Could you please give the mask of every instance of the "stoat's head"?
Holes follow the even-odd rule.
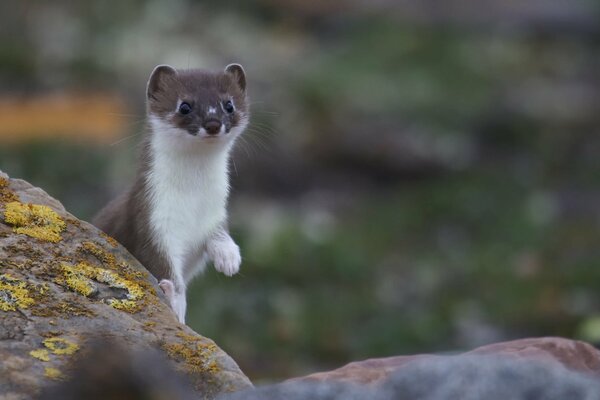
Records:
[[[221,72],[215,73],[203,70],[178,70],[166,65],[159,65],[153,70],[147,85],[147,109],[150,122],[154,131],[159,131],[163,134],[211,142],[229,142],[242,132],[248,123],[249,113],[246,92],[246,77],[242,66],[238,64],[230,64]]]

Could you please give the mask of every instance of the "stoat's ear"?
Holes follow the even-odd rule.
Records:
[[[246,77],[245,72],[243,68],[240,64],[234,63],[227,65],[225,69],[225,72],[230,74],[234,76],[240,88],[245,92],[246,90]]]
[[[166,89],[168,86],[167,84],[169,79],[173,77],[177,74],[175,69],[168,65],[159,65],[154,68],[151,74],[147,84],[147,99],[156,99],[156,94]]]

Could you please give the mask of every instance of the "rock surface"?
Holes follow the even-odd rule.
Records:
[[[251,383],[232,359],[210,340],[199,335],[186,326],[179,324],[164,300],[155,280],[123,247],[91,225],[76,218],[67,212],[59,202],[22,180],[10,179],[0,170],[0,399],[31,399],[52,382],[64,380],[73,375],[75,362],[89,355],[88,347],[109,340],[122,346],[133,353],[155,352],[163,355],[174,369],[185,373],[198,394],[198,398],[213,398],[219,394],[251,387]]]
[[[487,345],[466,353],[466,355],[494,355],[533,361],[539,361],[547,365],[560,366],[573,371],[587,373],[600,379],[600,351],[587,343],[556,337],[546,338],[529,338]],[[416,355],[412,356],[400,356],[367,360],[348,364],[336,370],[312,374],[295,380],[330,381],[351,382],[363,384],[378,383],[388,378],[391,374],[408,365],[417,361],[440,359],[448,356],[428,355]]]
[[[223,399],[233,400],[274,399],[319,399],[424,400],[448,400],[452,399],[473,400],[485,399],[540,400],[587,400],[600,399],[600,352],[592,346],[582,342],[559,338],[535,338],[488,345],[460,355],[421,355],[393,357],[354,362],[333,371],[318,373],[290,380],[281,384],[252,389],[223,396]]]

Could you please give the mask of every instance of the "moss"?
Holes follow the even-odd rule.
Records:
[[[58,369],[51,367],[46,367],[44,371],[44,376],[51,379],[56,380],[60,380],[64,379],[64,375]]]
[[[34,304],[34,299],[30,296],[30,292],[27,288],[27,283],[8,274],[2,274],[0,277],[0,310],[5,311],[15,311],[19,308],[25,309]]]
[[[48,350],[44,349],[36,349],[38,350],[33,350],[28,353],[33,357],[37,359],[45,362],[49,361],[49,354]]]
[[[218,349],[214,343],[198,337],[181,332],[176,335],[182,339],[182,343],[167,343],[162,346],[170,358],[185,362],[185,368],[188,372],[195,373],[217,373],[220,369],[215,360],[211,358]]]
[[[57,213],[47,206],[31,204],[25,204],[15,201],[6,204],[6,208],[4,213],[5,221],[13,226],[14,233],[22,234],[45,241],[56,243],[62,239],[60,233],[65,230],[66,224]]]
[[[12,191],[8,188],[8,184],[9,184],[8,180],[6,178],[0,177],[0,203],[6,204],[7,203],[14,202],[18,202],[19,200],[18,196]]]
[[[79,350],[79,345],[66,339],[58,337],[51,337],[53,338],[48,338],[43,341],[44,346],[50,350],[53,354],[60,355],[71,355]]]

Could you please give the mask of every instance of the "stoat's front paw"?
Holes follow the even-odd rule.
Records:
[[[221,240],[213,242],[209,248],[209,255],[213,262],[216,270],[227,276],[232,276],[239,272],[241,261],[240,249],[230,237],[228,240]]]

